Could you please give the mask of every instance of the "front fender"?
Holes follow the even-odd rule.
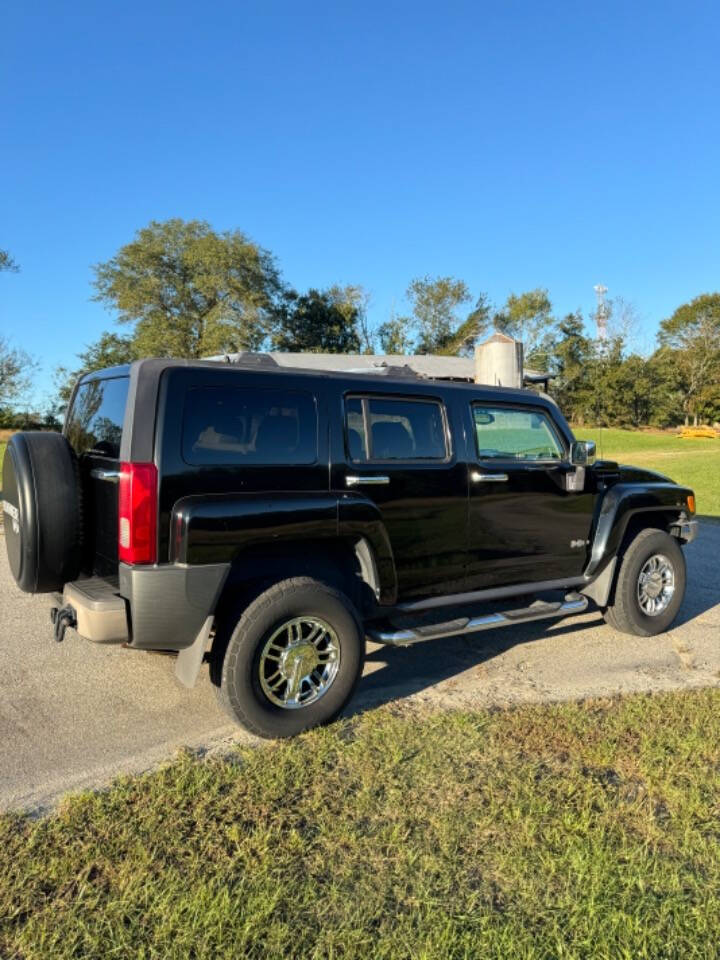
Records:
[[[628,524],[632,517],[644,513],[659,513],[677,515],[681,513],[690,514],[687,499],[692,493],[692,489],[669,482],[627,483],[615,484],[609,488],[602,499],[593,534],[590,558],[584,573],[588,581],[597,577],[619,550]]]

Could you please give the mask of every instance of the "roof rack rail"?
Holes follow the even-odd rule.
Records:
[[[267,368],[278,369],[280,366],[273,357],[266,353],[252,352],[244,352],[242,353],[229,353],[211,356],[203,359],[210,361],[216,361],[258,368]]]
[[[408,364],[395,365],[382,362],[369,367],[350,368],[341,372],[356,374],[374,374],[413,379],[429,379],[426,376],[412,369]]]
[[[287,372],[297,371],[319,374],[327,373],[394,378],[417,381],[476,382],[477,372],[474,358],[466,357],[422,354],[409,356],[397,354],[383,355],[318,353],[312,352],[271,352],[239,351],[220,354],[203,358],[205,361],[228,364],[248,370]],[[549,382],[555,374],[524,369],[521,387],[533,387],[547,392]],[[496,381],[490,378],[486,384],[493,385]]]
[[[352,374],[393,376],[411,379],[429,379],[428,376],[415,370],[409,364],[392,364],[384,360],[368,365],[348,366],[334,363],[331,357],[337,355],[325,356],[320,363],[315,362],[321,358],[317,355],[311,355],[306,366],[302,361],[299,354],[291,355],[300,362],[289,364],[279,362],[271,353],[244,352],[219,354],[203,358],[206,362],[218,362],[247,368],[280,370],[290,372],[300,370],[312,372],[332,372]]]

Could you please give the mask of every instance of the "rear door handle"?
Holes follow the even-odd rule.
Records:
[[[347,475],[345,481],[347,487],[354,487],[360,485],[388,485],[390,482],[390,478],[385,475],[371,475],[365,476],[351,475]]]
[[[509,477],[507,473],[482,473],[478,471],[471,471],[471,479],[473,483],[489,482],[496,483],[503,483],[508,481]]]

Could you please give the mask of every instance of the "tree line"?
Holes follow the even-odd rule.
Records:
[[[264,350],[356,353],[469,355],[495,329],[524,341],[527,366],[554,374],[551,391],[570,420],[580,424],[636,426],[720,421],[720,293],[701,294],[660,323],[655,349],[647,356],[631,349],[635,310],[618,298],[607,304],[607,335],[601,339],[594,335],[594,318],[578,312],[556,317],[547,289],[538,289],[511,294],[501,306],[493,305],[485,292],[473,292],[464,280],[450,276],[413,278],[405,292],[406,309],[372,328],[368,319],[369,294],[361,285],[336,285],[299,292],[284,282],[274,256],[239,231],[216,232],[207,222],[172,219],[148,224],[110,260],[93,266],[93,298],[114,312],[116,326],[80,352],[76,366],[58,371],[58,399],[45,418],[57,417],[79,372],[125,363],[148,355],[195,358],[247,350]],[[6,424],[13,419],[13,407],[28,388],[33,361],[0,336],[0,414]],[[0,249],[0,271],[18,270],[10,254]]]

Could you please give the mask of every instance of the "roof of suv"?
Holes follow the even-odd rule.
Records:
[[[514,388],[482,384],[444,377],[422,376],[406,366],[393,365],[364,369],[349,369],[345,371],[306,368],[301,366],[280,366],[274,363],[250,362],[239,362],[217,359],[201,359],[147,358],[131,363],[85,373],[78,382],[101,378],[106,379],[130,375],[135,370],[150,373],[153,368],[158,374],[162,370],[175,367],[263,373],[272,376],[300,376],[312,379],[322,378],[335,380],[402,386],[436,386],[461,390],[481,391],[500,396],[529,399],[555,405],[549,396],[528,388]]]

